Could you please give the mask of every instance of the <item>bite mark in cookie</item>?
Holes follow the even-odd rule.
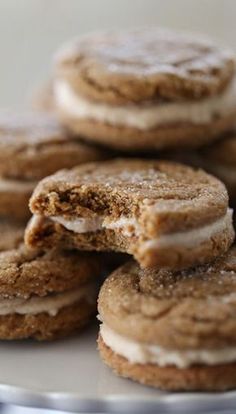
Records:
[[[57,244],[87,250],[112,250],[132,254],[143,267],[161,267],[180,268],[207,261],[228,250],[233,239],[232,212],[228,207],[228,198],[224,186],[217,180],[202,171],[197,171],[182,165],[159,161],[129,160],[117,160],[109,162],[89,164],[69,171],[63,171],[42,181],[36,189],[30,202],[31,210],[35,215],[26,232],[26,242],[32,246],[49,247]]]

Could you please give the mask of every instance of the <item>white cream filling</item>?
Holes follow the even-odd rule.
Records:
[[[53,216],[55,217],[50,217],[51,220],[56,222],[60,224],[67,229],[76,233],[80,233],[95,232],[102,229],[103,218],[98,217],[90,218],[79,218],[72,220],[67,220],[60,216]]]
[[[146,250],[177,245],[193,247],[200,244],[206,240],[210,239],[213,235],[223,231],[232,224],[232,217],[233,211],[232,209],[228,209],[226,214],[221,218],[209,225],[207,225],[197,229],[161,235],[157,238],[143,242],[142,249]],[[135,219],[131,218],[122,217],[115,221],[110,221],[101,217],[91,218],[78,218],[74,220],[67,220],[59,216],[55,216],[50,218],[52,220],[59,223],[67,229],[76,233],[96,232],[96,231],[104,229],[113,229],[111,230],[119,229],[126,236],[134,235],[138,237],[141,231],[138,223]]]
[[[16,191],[14,192],[23,191],[33,191],[37,184],[37,181],[23,181],[11,179],[7,179],[2,177],[0,177],[0,191]]]
[[[101,122],[119,126],[127,126],[137,128],[141,130],[147,130],[161,125],[185,122],[195,124],[206,124],[215,119],[215,115],[220,117],[227,115],[231,112],[236,110],[236,77],[231,83],[224,92],[216,96],[203,99],[199,101],[150,103],[139,105],[130,104],[125,106],[118,106],[90,101],[74,92],[68,82],[60,80],[56,81],[54,85],[54,89],[57,106],[70,116],[77,118],[90,119]]]
[[[113,352],[126,358],[131,363],[148,364],[146,363],[156,364],[162,367],[172,365],[183,369],[195,364],[214,365],[236,361],[236,347],[228,347],[221,349],[214,349],[206,350],[208,349],[186,350],[172,350],[161,347],[157,345],[151,345],[134,341],[117,333],[113,330],[103,323],[100,327],[100,333],[104,342]]]
[[[229,227],[232,223],[233,210],[228,208],[227,213],[223,217],[209,225],[204,226],[196,229],[183,232],[178,232],[170,234],[165,234],[160,237],[143,243],[143,249],[146,250],[158,248],[163,248],[172,246],[177,245],[182,246],[193,247],[202,243],[207,240],[208,240],[216,234],[222,232]]]
[[[72,290],[64,292],[46,296],[42,297],[33,297],[25,299],[24,298],[2,299],[0,301],[0,315],[19,314],[24,315],[29,314],[33,315],[38,314],[43,312],[47,313],[51,316],[56,316],[59,310],[80,300],[86,298],[88,302],[95,303],[96,301],[98,286],[94,283],[90,283],[86,285]]]
[[[121,229],[124,235],[131,235],[134,230],[136,235],[138,229],[138,224],[136,220],[130,218],[122,217],[115,221],[108,221],[107,218],[100,217],[86,218],[79,218],[72,220],[67,220],[62,217],[58,216],[49,217],[50,219],[60,224],[67,229],[76,233],[80,233],[95,232],[104,229]]]

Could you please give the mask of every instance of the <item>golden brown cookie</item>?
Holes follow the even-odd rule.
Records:
[[[5,178],[23,180],[38,180],[63,168],[69,168],[87,162],[104,158],[104,154],[98,149],[83,143],[68,135],[53,115],[35,112],[29,112],[24,114],[2,113],[0,116],[0,175]]]
[[[0,339],[13,339],[34,338],[40,340],[48,340],[63,336],[78,330],[87,324],[96,311],[96,303],[99,280],[101,273],[101,263],[99,258],[93,255],[83,254],[73,251],[52,251],[44,253],[34,250],[27,250],[23,244],[16,249],[0,253]]]
[[[228,250],[234,238],[232,223],[232,211],[228,209],[228,197],[225,187],[220,181],[201,170],[196,170],[179,164],[162,161],[120,159],[111,161],[92,163],[69,170],[63,170],[41,181],[35,190],[30,202],[31,210],[35,215],[26,232],[26,241],[29,246],[47,248],[55,245],[86,250],[117,251],[133,255],[142,267],[165,267],[174,269],[188,267],[209,261]]]
[[[142,270],[133,260],[111,274],[104,283],[100,291],[98,303],[99,317],[102,321],[98,343],[101,355],[105,362],[119,375],[133,379],[142,383],[164,389],[175,390],[209,390],[214,391],[236,388],[236,247],[233,247],[225,256],[218,258],[213,264],[202,266],[188,271]]]
[[[24,220],[29,219],[30,215],[28,204],[29,199],[38,180],[62,168],[68,168],[90,161],[104,158],[104,153],[100,150],[85,144],[69,136],[60,125],[54,116],[46,114],[31,112],[17,114],[2,112],[0,115],[0,216],[6,216],[12,219]]]
[[[113,148],[130,151],[179,147],[198,147],[210,142],[233,125],[236,109],[235,55],[227,49],[219,46],[204,38],[158,28],[141,29],[103,32],[85,36],[63,47],[56,57],[54,84],[54,98],[58,113],[63,123],[74,133],[85,137],[89,140],[103,144]]]

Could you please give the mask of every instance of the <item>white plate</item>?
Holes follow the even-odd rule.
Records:
[[[222,410],[236,409],[236,392],[211,394],[203,393],[166,393],[139,385],[128,380],[117,378],[100,360],[96,348],[96,327],[85,331],[80,336],[51,343],[23,342],[0,342],[0,401],[8,403],[45,408],[51,408],[75,412],[138,413],[190,413],[216,413]]]

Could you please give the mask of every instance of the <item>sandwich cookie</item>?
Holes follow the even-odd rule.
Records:
[[[27,244],[32,247],[48,248],[55,246],[102,251],[117,251],[133,255],[142,267],[152,267],[183,268],[210,261],[227,251],[233,241],[232,212],[228,207],[228,196],[224,185],[217,179],[201,170],[196,170],[180,164],[165,161],[135,160],[120,159],[111,161],[90,163],[70,170],[63,170],[41,181],[36,188],[30,201],[30,207],[34,217],[28,226],[25,239]]]
[[[101,266],[97,257],[69,251],[65,252],[52,251],[45,253],[29,250],[22,245],[17,249],[0,253],[0,339],[9,340],[13,339],[34,338],[40,340],[49,340],[64,336],[80,329],[86,325],[96,311],[96,304],[98,288],[98,279],[101,273]]]
[[[236,249],[234,246],[225,256],[220,258],[213,264],[190,270],[179,272],[147,270],[141,270],[137,263],[132,261],[115,271],[105,282],[101,289],[98,302],[99,318],[102,322],[98,342],[99,351],[104,362],[122,377],[130,378],[141,383],[166,390],[186,390],[221,391],[236,388]]]
[[[55,62],[54,90],[55,104],[62,122],[74,133],[85,137],[89,140],[114,148],[127,151],[161,149],[176,147],[199,147],[210,142],[233,125],[236,112],[236,86],[234,53],[213,43],[208,39],[163,29],[150,28],[124,31],[111,31],[85,36],[63,47],[56,57]]]
[[[61,168],[72,167],[87,161],[102,159],[102,153],[98,150],[68,136],[58,122],[53,116],[31,112],[17,115],[4,112],[0,116],[0,216],[6,216],[14,219],[23,220],[27,219],[30,215],[28,203],[31,194],[38,181],[42,178],[56,171]]]

